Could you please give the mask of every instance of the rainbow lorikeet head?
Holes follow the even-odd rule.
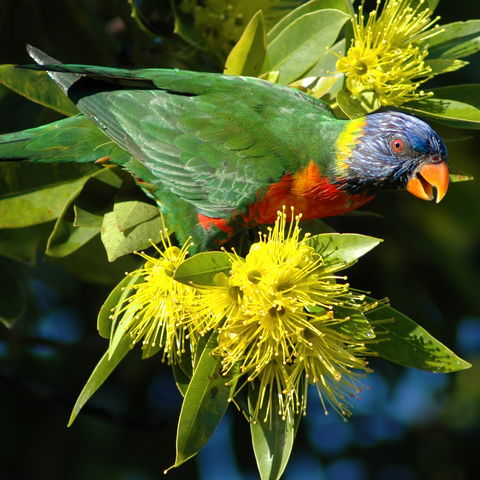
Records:
[[[415,196],[425,200],[436,200],[437,204],[445,196],[449,182],[449,172],[447,162],[447,150],[441,138],[428,124],[414,116],[394,111],[375,113],[350,122],[337,141],[337,155],[339,159],[340,181],[343,190],[352,193],[370,193],[374,194],[380,190],[404,188]]]

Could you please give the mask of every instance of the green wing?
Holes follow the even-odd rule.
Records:
[[[50,65],[43,68],[56,71],[52,76],[76,103],[79,109],[101,128],[104,133],[141,162],[153,175],[146,181],[162,183],[173,193],[195,206],[196,210],[211,217],[226,217],[231,211],[241,209],[254,202],[268,186],[280,180],[284,174],[296,171],[312,159],[319,160],[330,153],[325,130],[335,119],[323,103],[288,87],[278,86],[258,79],[174,70],[151,69],[129,70],[71,65]]]
[[[42,126],[18,132],[4,134],[0,135],[0,159],[24,159],[29,161],[50,163],[51,162],[74,162],[78,163],[93,162],[100,158],[108,156],[116,163],[122,165],[130,160],[130,155],[118,146],[115,142],[100,131],[89,119],[82,115],[70,117]]]

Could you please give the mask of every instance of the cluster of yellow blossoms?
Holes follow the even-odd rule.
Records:
[[[352,21],[354,38],[346,56],[338,59],[336,69],[346,75],[346,87],[354,97],[372,103],[372,108],[389,105],[398,106],[410,100],[419,100],[427,97],[431,94],[419,89],[421,85],[432,77],[432,69],[425,61],[428,51],[420,46],[420,42],[435,35],[441,31],[436,24],[439,18],[431,18],[432,12],[425,5],[425,0],[421,0],[412,8],[412,0],[386,0],[380,14],[379,11],[381,0],[377,0],[376,9],[365,15],[363,1]]]
[[[335,307],[362,309],[364,296],[352,290],[336,273],[345,267],[344,262],[330,263],[308,244],[308,235],[300,239],[299,216],[287,224],[287,215],[284,210],[278,214],[277,223],[253,245],[245,258],[229,253],[231,268],[229,274],[216,274],[214,286],[193,286],[180,283],[173,278],[176,269],[185,260],[187,248],[180,249],[171,245],[166,234],[162,237],[164,250],[159,250],[159,259],[141,253],[146,260],[144,267],[135,273],[143,279],[130,287],[132,293],[116,307],[112,316],[115,326],[132,337],[132,345],[140,341],[147,356],[162,349],[164,361],[175,363],[188,350],[194,353],[198,338],[212,331],[218,331],[218,344],[211,354],[221,357],[222,371],[236,385],[235,394],[248,385],[257,392],[257,400],[251,413],[254,419],[271,420],[273,413],[291,421],[294,414],[305,413],[307,384],[315,384],[323,401],[324,397],[341,415],[349,415],[347,397],[357,394],[360,388],[359,377],[368,370],[365,356],[367,352],[364,342],[342,333],[340,326],[349,319],[347,315],[335,315]]]

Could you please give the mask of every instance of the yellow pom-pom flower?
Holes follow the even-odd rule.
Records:
[[[380,13],[381,0],[377,0],[376,8],[365,16],[363,1],[352,21],[354,37],[347,54],[339,59],[336,65],[337,71],[346,74],[346,89],[355,97],[370,105],[372,110],[382,106],[399,106],[408,101],[423,99],[432,95],[419,87],[433,76],[432,70],[425,62],[428,50],[419,46],[420,42],[441,32],[436,23],[439,17],[431,19],[432,12],[424,4],[424,0],[416,1],[416,6],[412,6],[412,0],[386,0]]]
[[[328,264],[308,243],[308,235],[300,239],[299,216],[287,226],[287,213],[279,212],[275,226],[252,245],[245,259],[232,253],[230,276],[220,275],[216,286],[200,293],[198,304],[202,315],[195,315],[195,320],[207,313],[212,321],[208,328],[219,328],[218,345],[212,353],[221,357],[223,374],[235,372],[236,393],[248,384],[259,392],[252,413],[254,420],[270,421],[274,413],[290,421],[294,414],[306,412],[306,382],[314,383],[335,408],[345,416],[349,413],[341,398],[357,393],[354,369],[366,371],[366,362],[362,359],[366,348],[356,340],[349,339],[334,330],[333,326],[345,322],[344,318],[336,319],[333,312],[336,305],[359,309],[363,304],[364,296],[353,291],[336,272],[346,267],[342,262]],[[322,309],[322,314],[309,313],[313,306]]]
[[[159,254],[158,259],[142,252],[137,254],[147,261],[142,268],[131,273],[132,276],[140,275],[140,282],[127,287],[132,292],[124,301],[116,306],[111,317],[114,324],[114,329],[120,329],[122,333],[131,337],[133,346],[140,342],[144,357],[148,357],[162,350],[162,360],[170,364],[177,363],[178,357],[184,353],[187,337],[192,349],[195,345],[195,335],[189,331],[191,309],[195,302],[196,291],[193,287],[177,282],[173,277],[177,268],[186,258],[188,251],[188,243],[181,249],[171,244],[167,230],[161,232],[161,242],[163,249],[158,248],[155,244],[151,244]]]

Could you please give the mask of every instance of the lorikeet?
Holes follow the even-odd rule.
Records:
[[[83,162],[101,159],[122,165],[137,178],[156,187],[155,197],[170,222],[174,224],[180,242],[192,234],[198,250],[229,236],[239,228],[275,222],[276,212],[284,205],[293,206],[306,220],[343,214],[362,206],[383,190],[404,188],[421,199],[440,201],[445,195],[449,180],[445,146],[438,134],[428,125],[417,117],[394,111],[376,113],[352,120],[337,119],[325,103],[295,89],[254,78],[167,69],[127,69],[61,64],[31,46],[28,51],[40,66],[30,67],[49,71],[50,75],[77,106],[82,114],[33,129],[0,136],[0,159],[16,158],[44,162]]]

